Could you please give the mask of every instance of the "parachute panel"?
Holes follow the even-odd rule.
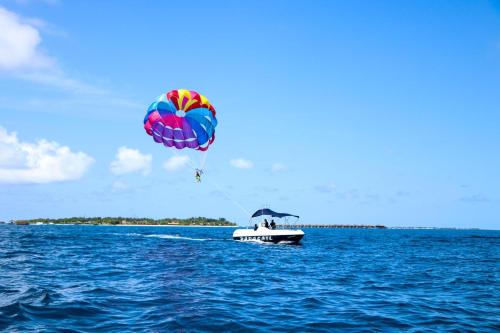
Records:
[[[216,112],[214,107],[210,103],[207,98],[194,91],[182,89],[171,91],[158,97],[150,106],[147,110],[144,120],[144,127],[147,134],[152,136],[154,141],[162,144],[167,147],[174,147],[178,149],[188,148],[203,151],[208,149],[215,139],[215,128],[217,125]]]

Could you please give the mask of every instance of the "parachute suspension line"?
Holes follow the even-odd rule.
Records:
[[[213,184],[224,196],[242,211],[245,215],[245,217],[251,216],[251,213],[241,204],[236,200],[232,198],[230,194],[221,187],[218,183],[213,180],[212,181],[209,177],[209,182]]]
[[[192,162],[190,157],[189,154],[185,154],[187,155],[183,155],[186,156],[188,158],[187,161],[187,162],[194,170],[198,169]],[[176,150],[178,149],[174,147],[173,152],[176,157],[178,157],[183,156]]]
[[[203,171],[201,167],[195,165],[191,159],[190,154],[186,154],[185,157],[187,157],[187,163],[195,172],[200,171],[201,171],[201,174],[203,174]],[[173,149],[173,152],[176,157],[180,157],[182,156],[179,151],[178,153],[177,148]],[[200,181],[197,176],[197,182],[201,182]]]
[[[205,151],[201,151],[202,156],[198,158],[198,166],[194,165],[195,164],[191,162],[191,157],[190,159],[189,154],[185,156],[189,157],[188,158],[188,163],[194,170],[198,170],[202,171],[205,165],[209,150],[208,149]],[[181,127],[177,118],[174,118],[177,126],[177,128],[181,128]],[[180,156],[177,151],[177,147],[176,149],[175,147],[174,152],[176,156]]]
[[[200,169],[203,170],[206,163],[207,157],[208,157],[209,149],[203,152],[201,152],[202,155],[200,159],[199,160]]]
[[[225,198],[231,202],[243,212],[246,218],[247,217],[251,215],[251,214],[243,205],[236,200],[215,181],[211,179],[209,176],[208,181],[213,185],[223,194]],[[201,153],[205,154],[204,155],[201,160],[200,167],[200,168],[196,167],[191,160],[187,154],[188,158],[187,162],[194,170],[198,170],[202,169],[206,161],[208,150]],[[172,150],[176,156],[180,156],[180,155],[176,148]],[[207,179],[206,175],[204,175],[203,179]]]
[[[241,203],[236,200],[215,181],[209,178],[208,176],[208,181],[213,185],[223,194],[225,198],[231,202],[237,207],[244,213],[246,218],[247,217],[251,215],[251,214]],[[187,162],[193,169],[197,169],[195,165],[191,162],[191,159],[188,159]],[[174,153],[176,156],[180,156],[176,149],[173,149]],[[207,179],[207,175],[204,175],[203,179]]]
[[[148,109],[144,123],[144,127],[148,135],[152,136],[158,144],[163,141],[163,144],[168,147],[173,147],[174,154],[178,159],[181,155],[177,150],[179,145],[178,142],[182,142],[181,149],[187,147],[194,148],[191,139],[195,138],[198,139],[200,128],[204,130],[213,137],[215,128],[217,121],[215,115],[215,108],[209,103],[207,98],[196,92],[191,90],[177,89],[161,95]],[[207,137],[208,141],[203,143],[203,145],[207,144],[207,150],[202,152],[202,156],[198,155],[194,156],[190,153],[185,154],[186,159],[181,161],[186,163],[196,170],[198,182],[199,180],[200,169],[204,167],[208,156],[208,146],[210,146],[210,137]],[[186,117],[186,110],[195,106],[198,108],[205,109],[205,115],[202,114],[198,115],[206,118],[200,121],[200,117],[192,117],[193,124],[187,124],[179,118]],[[248,216],[251,213],[237,201],[215,181],[208,179],[222,194]],[[159,122],[162,126],[161,141],[154,129]],[[187,137],[176,138],[175,131],[180,129],[189,136]],[[166,137],[164,131],[166,126],[172,127]],[[195,166],[196,160],[199,160],[199,167]]]
[[[197,170],[202,169],[197,167],[191,162],[191,160],[189,154],[184,155],[187,156],[188,159],[187,160],[188,164],[195,170]],[[181,156],[177,150],[178,150],[175,146],[174,148],[176,149],[173,149],[174,153],[177,157]],[[174,118],[175,122],[175,123],[177,126],[177,128],[181,128],[181,127],[177,118]]]

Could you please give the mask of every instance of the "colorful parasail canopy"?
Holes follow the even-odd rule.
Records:
[[[144,121],[144,127],[147,133],[152,136],[155,142],[162,143],[167,147],[174,147],[178,149],[189,148],[204,151],[212,144],[215,138],[215,128],[217,124],[215,108],[210,103],[206,97],[192,90],[179,89],[171,91],[158,97],[151,105],[148,109]]]

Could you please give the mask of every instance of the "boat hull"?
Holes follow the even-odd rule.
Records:
[[[287,243],[296,243],[300,242],[304,235],[272,235],[274,236],[268,235],[263,235],[259,236],[240,236],[242,237],[235,236],[234,235],[233,240],[244,241],[257,241],[274,243],[278,243],[282,242]]]
[[[299,243],[304,236],[304,232],[301,230],[291,230],[281,229],[279,230],[266,228],[264,227],[260,227],[256,230],[248,229],[238,229],[234,231],[233,236],[233,240],[244,241],[266,242],[275,243]]]

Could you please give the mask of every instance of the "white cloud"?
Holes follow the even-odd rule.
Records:
[[[40,98],[34,97],[27,97],[23,101],[23,103],[19,103],[17,98],[13,96],[0,96],[0,112],[2,112],[1,106],[7,106],[11,112],[25,111],[32,112],[48,113],[55,115],[66,115],[69,110],[95,116],[104,112],[109,116],[123,116],[125,110],[129,110],[135,113],[138,110],[144,108],[143,104],[130,100],[119,98],[94,96],[91,97],[82,95],[73,97],[64,98],[58,97],[44,97]]]
[[[42,68],[52,67],[54,64],[54,60],[44,54],[39,47],[42,40],[39,32],[34,26],[22,22],[20,17],[14,13],[9,11],[0,6],[0,69],[7,70]]]
[[[69,77],[60,70],[56,69],[52,69],[51,71],[36,71],[19,73],[15,74],[18,78],[38,84],[45,86],[48,86],[62,90],[68,91],[76,94],[80,94],[98,96],[108,96],[110,93],[104,89],[91,85]]]
[[[190,160],[188,156],[173,156],[165,161],[164,165],[163,165],[166,170],[169,171],[175,171],[183,167],[187,164],[188,164]]]
[[[120,175],[129,173],[142,171],[143,174],[146,175],[151,171],[152,156],[148,154],[143,154],[138,150],[129,148],[125,146],[121,146],[118,150],[114,161],[110,165],[110,169],[113,174]]]
[[[60,3],[60,0],[13,0],[20,5],[27,5],[35,3],[42,3],[48,5],[56,5]]]
[[[471,203],[480,203],[489,202],[490,200],[489,198],[482,194],[478,193],[466,196],[460,198],[460,201]]]
[[[331,182],[329,183],[315,186],[315,189],[320,192],[325,193],[332,193],[336,191],[337,189],[337,187],[335,183]]]
[[[271,167],[271,171],[276,173],[286,171],[287,169],[288,168],[284,165],[280,163],[274,163]]]
[[[45,183],[74,180],[81,178],[95,160],[91,157],[83,152],[72,152],[69,147],[60,145],[59,143],[42,139],[34,143],[28,143],[19,141],[15,132],[8,133],[4,128],[0,127],[0,183],[18,184],[25,183]]]
[[[130,187],[128,184],[121,181],[116,181],[112,183],[111,187],[113,192],[123,192],[127,191]]]
[[[230,163],[233,167],[241,169],[250,169],[254,167],[254,163],[252,161],[241,158],[237,158],[239,159],[234,159],[230,160]]]
[[[112,92],[102,87],[87,83],[73,77],[59,67],[56,59],[45,54],[42,48],[42,39],[40,31],[44,30],[50,34],[54,35],[53,29],[49,23],[37,18],[24,18],[0,6],[0,74],[6,74],[13,78],[28,81],[46,87],[54,88],[80,97],[84,102],[72,99],[72,110],[76,104],[85,107],[92,103],[99,106],[103,103],[109,104],[113,107],[121,107],[136,108],[137,103],[127,99],[118,97]]]

